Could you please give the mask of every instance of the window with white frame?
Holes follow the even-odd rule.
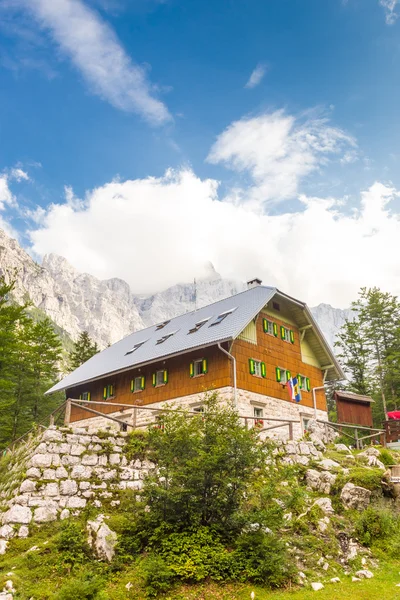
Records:
[[[287,328],[283,326],[281,326],[281,337],[284,341],[289,342],[290,342],[290,330]]]
[[[274,335],[274,326],[273,322],[267,319],[264,319],[263,324],[264,332],[270,335]]]
[[[298,382],[299,386],[302,391],[310,391],[310,382],[309,378],[303,375],[299,374],[298,373],[297,379],[298,377]]]
[[[258,427],[262,427],[264,422],[263,421],[263,409],[259,407],[255,407],[253,408],[254,418],[255,416],[254,422],[254,426]]]
[[[289,380],[291,376],[291,373],[287,370],[281,367],[276,367],[276,380],[283,385],[285,385]]]
[[[162,385],[165,383],[164,379],[164,370],[160,370],[156,372],[156,385]]]
[[[91,396],[90,392],[83,392],[80,397],[80,399],[87,401],[90,401],[91,397]]]
[[[254,361],[254,375],[261,377],[261,361]]]
[[[142,391],[143,387],[142,386],[142,378],[140,375],[139,377],[135,377],[134,380],[133,391],[135,392]]]
[[[203,373],[203,361],[202,359],[198,359],[193,361],[194,372],[194,376],[202,375]]]

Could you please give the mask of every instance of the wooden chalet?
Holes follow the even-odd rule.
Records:
[[[370,397],[346,391],[335,391],[334,396],[337,409],[338,423],[343,424],[349,424],[369,427],[373,427],[372,408],[372,404],[375,401]]]

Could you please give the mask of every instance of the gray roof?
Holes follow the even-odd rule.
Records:
[[[340,400],[347,400],[359,402],[369,403],[373,403],[375,402],[371,397],[363,395],[346,391],[339,390],[335,390],[335,397]]]
[[[196,349],[235,339],[268,302],[276,295],[280,296],[291,304],[292,300],[274,287],[257,286],[194,311],[172,318],[163,328],[158,324],[133,333],[94,356],[46,392],[50,393],[62,390],[112,374],[148,364]],[[339,366],[310,313],[304,304],[294,301],[306,310],[308,319],[319,332],[318,338],[322,338],[324,356],[328,356],[337,374],[331,380],[343,375]],[[193,333],[188,332],[204,319],[208,319],[206,323]],[[218,316],[228,311],[232,311],[218,324],[214,324]],[[156,343],[162,338],[172,333],[163,343]],[[144,343],[130,353],[136,344]]]

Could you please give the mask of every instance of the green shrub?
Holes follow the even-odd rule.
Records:
[[[126,442],[124,446],[123,451],[125,454],[128,461],[139,459],[140,460],[144,460],[149,449],[149,437],[147,431],[137,430],[132,430],[126,438]]]
[[[380,448],[380,453],[379,460],[386,466],[390,466],[396,464],[397,461],[393,458],[392,454],[386,448],[382,448],[381,450]]]
[[[65,563],[72,566],[76,564],[80,564],[87,560],[90,555],[90,549],[86,539],[85,532],[81,524],[73,521],[68,521],[62,524],[61,530],[56,541],[56,547],[61,556],[61,560]]]
[[[296,570],[288,557],[284,543],[274,535],[265,533],[261,529],[255,532],[242,534],[238,539],[234,556],[237,567],[240,571],[240,579],[243,581],[250,581],[258,584],[262,584],[273,588],[280,587],[292,579]]]
[[[346,479],[354,484],[365,488],[373,491],[381,489],[382,471],[378,469],[372,469],[365,467],[354,467],[350,469],[350,472]]]
[[[173,573],[165,562],[160,556],[154,555],[150,555],[144,562],[143,567],[145,579],[145,585],[147,597],[155,597],[160,593],[167,592],[171,587],[173,583],[174,575]]]
[[[98,577],[91,577],[90,575],[85,577],[72,580],[62,586],[62,587],[55,596],[55,600],[106,600],[109,598],[102,589],[104,585],[103,581]]]
[[[355,526],[356,532],[361,542],[365,545],[369,545],[377,540],[386,539],[393,535],[396,529],[395,517],[387,510],[375,508],[371,506],[359,514]]]

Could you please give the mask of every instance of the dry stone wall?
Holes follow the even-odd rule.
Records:
[[[83,428],[68,429],[49,428],[43,434],[29,449],[23,459],[13,467],[14,473],[10,472],[9,483],[4,486],[1,492],[2,508],[0,534],[0,554],[6,550],[8,540],[14,536],[25,537],[29,536],[29,525],[33,523],[40,524],[77,515],[90,504],[100,509],[105,504],[112,507],[119,504],[119,492],[126,489],[141,490],[145,475],[155,466],[147,460],[128,460],[124,452],[127,433],[105,432],[100,431],[93,435]]]

